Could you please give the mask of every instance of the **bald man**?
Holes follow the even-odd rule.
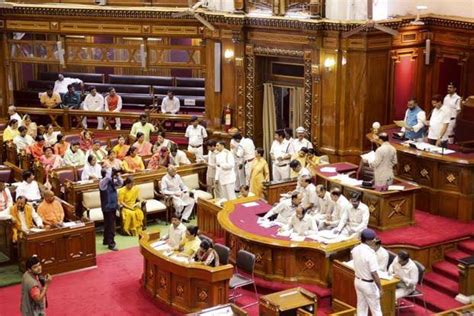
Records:
[[[189,190],[183,182],[181,178],[177,173],[175,166],[169,166],[167,174],[162,178],[161,183],[161,192],[166,195],[172,197],[173,202],[173,206],[177,215],[181,216],[181,220],[186,223],[190,223],[188,219],[191,214],[194,207],[195,203],[194,199],[190,197]]]
[[[59,226],[63,223],[64,219],[64,211],[62,206],[60,202],[56,198],[54,194],[51,190],[44,191],[44,199],[38,207],[38,214],[41,218],[45,226]]]

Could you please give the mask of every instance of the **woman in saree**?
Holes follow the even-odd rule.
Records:
[[[159,151],[152,156],[148,164],[147,169],[154,170],[155,170],[161,167],[162,168],[167,168],[170,160],[169,155],[170,155],[169,151],[167,147],[161,147]]]
[[[263,156],[265,151],[261,148],[257,148],[255,152],[255,159],[252,161],[250,169],[250,192],[254,193],[257,197],[264,197],[263,190],[263,182],[269,181],[270,177],[268,164]]]
[[[141,208],[141,202],[139,198],[139,191],[138,187],[134,185],[133,177],[127,177],[124,182],[124,186],[118,190],[118,201],[121,208],[122,220],[122,228],[124,232],[128,235],[134,236],[140,233],[142,229],[144,214]]]
[[[138,132],[136,136],[137,136],[137,141],[132,145],[138,149],[138,155],[142,157],[144,156],[148,156],[152,154],[152,147],[153,147],[151,143],[145,140],[145,137],[143,133],[139,132]]]
[[[133,173],[137,172],[142,171],[145,169],[144,164],[142,159],[138,154],[138,150],[135,146],[131,146],[128,151],[127,155],[124,159],[122,163],[122,169],[127,173]]]
[[[117,159],[123,160],[127,154],[128,150],[129,150],[130,146],[126,144],[126,141],[124,136],[119,136],[118,139],[118,144],[113,147],[112,150],[115,154]]]

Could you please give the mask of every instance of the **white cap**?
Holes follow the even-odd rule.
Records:
[[[300,126],[300,128],[299,126],[296,130],[297,133],[302,133],[306,132],[305,128],[304,128]]]

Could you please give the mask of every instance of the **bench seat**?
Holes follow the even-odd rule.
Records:
[[[166,95],[171,89],[175,95],[190,96],[204,96],[205,94],[205,88],[197,87],[178,87],[158,86],[154,86],[153,89],[153,93],[155,94],[162,95]]]
[[[110,84],[130,84],[145,85],[168,86],[173,86],[173,77],[148,76],[144,76],[122,75],[110,75],[108,76]]]
[[[63,72],[64,77],[76,78],[80,79],[84,82],[88,82],[101,83],[105,82],[104,79],[104,74],[96,73],[89,73],[69,72]],[[52,81],[53,85],[58,78],[58,72],[44,72],[40,73],[40,79],[43,80]]]

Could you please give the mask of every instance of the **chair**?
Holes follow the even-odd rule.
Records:
[[[417,267],[419,273],[418,284],[417,282],[417,287],[411,294],[404,297],[398,300],[399,301],[396,308],[397,310],[397,314],[399,314],[399,310],[402,309],[414,307],[416,298],[420,298],[423,302],[424,309],[426,314],[427,309],[426,304],[426,303],[423,292],[420,289],[423,285],[424,274],[426,270],[424,266],[419,262],[415,260],[413,260],[413,261]],[[410,299],[411,298],[413,302],[412,304],[403,305],[399,304],[401,299],[406,299],[406,300]]]
[[[387,250],[389,257],[387,267],[387,271],[388,269],[397,255],[397,254],[391,251]]]
[[[197,203],[198,198],[200,198],[204,200],[209,200],[213,198],[213,195],[201,189],[201,187],[199,181],[199,176],[196,172],[195,174],[187,175],[181,177],[183,182],[193,194],[195,200]]]
[[[101,206],[100,195],[100,190],[94,190],[92,191],[86,191],[82,193],[82,204],[84,208],[84,212],[90,220],[95,222],[99,222],[103,221],[103,214]]]
[[[201,241],[206,240],[208,241],[211,246],[215,245],[214,244],[213,240],[209,237],[205,235],[201,234],[199,234],[199,237]]]
[[[226,246],[219,243],[214,244],[214,248],[217,253],[219,257],[219,263],[223,265],[228,264],[229,260],[230,252],[230,248]]]
[[[236,291],[240,288],[249,285],[253,284],[256,300],[256,301],[246,305],[242,308],[246,308],[253,305],[258,304],[258,295],[255,281],[254,276],[254,271],[256,259],[255,255],[247,251],[243,250],[239,250],[237,254],[235,269],[235,272],[229,282],[229,286],[232,291],[232,295],[228,299],[232,300],[242,295],[236,295]]]
[[[166,212],[166,218],[169,222],[169,214],[167,206],[161,202],[157,198],[158,194],[155,190],[153,182],[146,182],[148,183],[137,184],[139,192],[139,196],[140,200],[146,201],[144,208],[145,208],[144,214],[145,216],[145,220],[146,222],[147,215],[150,214],[158,213],[162,212]]]

